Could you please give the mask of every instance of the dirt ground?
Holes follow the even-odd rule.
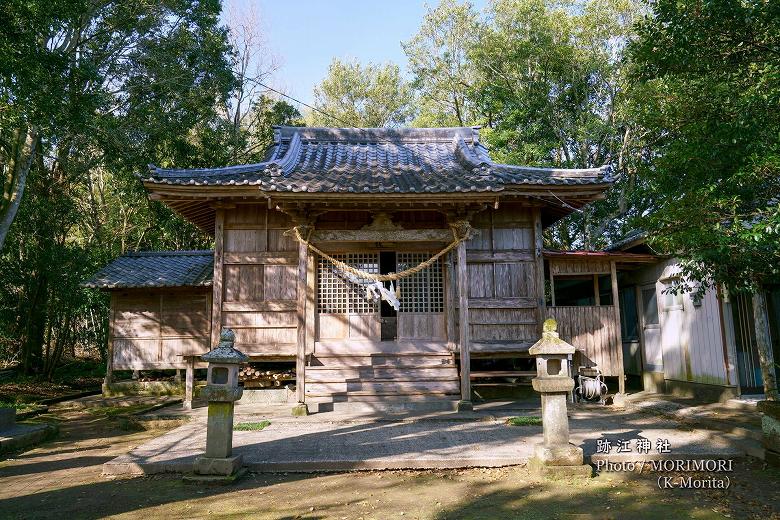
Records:
[[[757,462],[736,463],[730,490],[686,490],[658,491],[654,475],[604,474],[584,482],[548,482],[534,479],[523,467],[434,471],[402,471],[325,474],[251,474],[233,486],[199,486],[185,483],[173,475],[110,481],[101,476],[101,464],[163,432],[126,432],[110,417],[56,407],[46,419],[60,421],[61,435],[41,447],[0,460],[0,518],[65,518],[69,520],[107,518],[176,519],[180,518],[367,519],[447,519],[560,518],[564,519],[641,518],[689,518],[780,519],[780,473]]]

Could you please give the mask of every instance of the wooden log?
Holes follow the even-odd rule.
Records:
[[[460,381],[461,397],[462,401],[470,402],[471,391],[470,374],[469,323],[468,294],[468,273],[466,249],[465,242],[460,242],[457,247],[457,255],[458,263],[457,267],[458,281],[459,325]]]
[[[215,347],[219,342],[219,338],[222,326],[223,277],[224,234],[224,209],[218,208],[215,212],[215,226],[214,230],[215,236],[214,261],[213,284],[212,309],[211,347]]]

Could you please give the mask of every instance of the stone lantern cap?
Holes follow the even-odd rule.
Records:
[[[557,331],[557,324],[556,320],[552,318],[548,318],[543,325],[543,333],[542,338],[533,345],[529,350],[529,354],[534,356],[539,355],[563,355],[574,354],[576,350],[574,346],[561,339]]]
[[[231,329],[227,328],[222,330],[218,346],[202,356],[201,357],[202,360],[210,363],[231,364],[239,364],[248,361],[249,357],[234,348],[235,334]]]

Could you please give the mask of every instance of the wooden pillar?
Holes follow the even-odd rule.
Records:
[[[729,365],[729,360],[728,343],[725,325],[725,321],[723,309],[723,298],[721,290],[721,284],[716,284],[716,298],[718,310],[718,318],[722,344],[723,358],[724,372],[727,385],[732,385],[731,378],[731,373]]]
[[[619,394],[625,394],[625,371],[621,336],[619,298],[616,264],[615,260],[610,262],[613,305],[616,323],[617,333],[617,348],[620,372],[619,377]]]
[[[108,395],[109,388],[113,380],[114,335],[115,317],[117,300],[114,292],[112,290],[110,298],[110,307],[108,329],[107,348],[106,371],[103,387],[103,394]]]
[[[534,236],[535,248],[534,252],[536,269],[537,303],[537,322],[538,334],[541,335],[543,324],[547,313],[546,306],[544,268],[542,227],[541,216],[541,210],[536,207],[533,211],[534,225]],[[552,298],[551,306],[555,306],[554,287],[551,292]],[[551,270],[550,275],[551,287],[553,282]]]
[[[307,262],[306,285],[306,311],[305,315],[306,327],[306,354],[309,355],[314,352],[316,329],[315,324],[317,308],[316,307],[317,303],[316,296],[316,270],[317,258],[314,253],[308,251]]]
[[[778,391],[775,367],[775,362],[773,354],[768,318],[768,310],[766,296],[763,290],[760,288],[752,295],[752,302],[755,325],[755,331],[756,343],[766,400],[771,401],[778,401]]]
[[[163,316],[164,312],[163,308],[164,304],[163,299],[163,293],[161,292],[159,296],[158,316],[157,325],[157,361],[160,362],[163,360]]]
[[[214,260],[212,310],[211,343],[210,349],[218,346],[222,323],[223,279],[224,235],[224,208],[217,208],[215,212],[215,237]]]
[[[446,310],[446,326],[447,348],[454,353],[458,340],[456,330],[456,301],[455,290],[456,286],[455,269],[454,265],[455,261],[455,255],[452,251],[447,254],[447,259],[445,264],[446,268]]]
[[[551,268],[550,272],[550,276],[551,296],[551,307],[555,307],[556,305],[556,298],[554,280],[554,275]]]
[[[306,348],[306,311],[307,289],[307,265],[308,249],[306,243],[298,242],[298,262],[297,293],[297,340],[296,363],[296,398],[299,405],[305,403],[305,370]]]
[[[598,274],[593,274],[594,301],[595,306],[601,306],[600,299],[599,276]]]
[[[459,343],[460,365],[461,393],[461,401],[464,405],[463,408],[468,408],[471,402],[470,365],[470,342],[468,296],[468,270],[467,263],[466,246],[465,242],[460,242],[457,247],[457,264],[459,308]]]
[[[194,374],[195,356],[188,356],[185,358],[186,362],[185,383],[185,393],[183,403],[184,409],[192,409],[192,404],[194,389]]]

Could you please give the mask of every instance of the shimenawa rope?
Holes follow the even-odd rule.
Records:
[[[450,244],[427,260],[414,267],[407,269],[397,273],[381,274],[370,273],[351,266],[329,255],[310,243],[308,239],[312,230],[309,226],[296,226],[291,230],[298,241],[304,244],[311,250],[321,256],[334,265],[343,271],[348,272],[360,278],[381,282],[388,281],[395,281],[415,274],[429,267],[441,257],[456,247],[462,242],[470,238],[471,228],[467,221],[459,221],[450,224],[453,234],[454,240]],[[307,238],[304,238],[301,234],[301,227],[308,228]]]

